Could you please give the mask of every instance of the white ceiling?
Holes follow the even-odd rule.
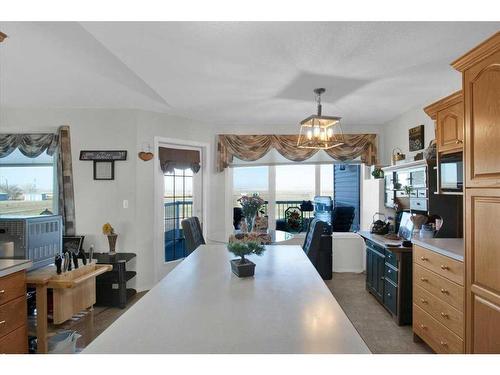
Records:
[[[366,125],[383,124],[410,109],[427,104],[460,88],[460,75],[449,66],[450,62],[500,29],[500,23],[464,23],[314,22],[233,22],[104,22],[92,23],[58,22],[38,23],[2,22],[0,27],[9,37],[0,49],[2,105],[8,107],[50,107],[134,108],[175,114],[202,121],[225,125],[293,125],[315,111],[313,88],[324,87],[328,89],[323,99],[323,114],[342,116],[346,125]]]

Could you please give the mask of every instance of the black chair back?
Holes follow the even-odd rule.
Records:
[[[351,206],[338,206],[333,209],[332,215],[332,232],[349,232],[351,228],[355,215],[355,208]]]
[[[317,219],[313,219],[310,223],[308,231],[306,235],[304,243],[303,248],[308,257],[314,266],[317,268],[319,263],[319,257],[321,242],[321,236],[323,233],[326,223]]]
[[[188,255],[201,245],[206,243],[204,239],[201,226],[198,217],[191,217],[182,221],[181,224],[184,233],[185,241],[185,247],[187,255]]]

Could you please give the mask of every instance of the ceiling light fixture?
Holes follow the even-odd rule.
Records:
[[[326,91],[324,88],[315,88],[314,92],[316,96],[317,108],[317,114],[308,117],[300,122],[300,131],[297,146],[301,148],[320,149],[324,150],[339,146],[344,144],[344,137],[341,125],[340,123],[341,117],[325,116],[322,115],[321,95]]]

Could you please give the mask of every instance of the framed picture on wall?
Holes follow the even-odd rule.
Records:
[[[94,163],[94,180],[114,180],[114,161],[99,161],[95,160]]]
[[[411,152],[420,150],[424,148],[424,125],[420,125],[409,129],[409,151]]]

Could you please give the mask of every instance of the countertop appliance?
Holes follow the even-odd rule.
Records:
[[[63,232],[61,215],[38,215],[36,216],[4,216],[0,217],[0,242],[13,242],[14,246],[14,251],[4,255],[0,255],[0,258],[21,259],[30,259],[33,263],[32,270],[53,263],[56,255],[61,254],[62,248],[62,236]]]
[[[444,192],[463,192],[463,152],[456,152],[458,153],[445,154],[440,156],[439,163],[440,189]]]

